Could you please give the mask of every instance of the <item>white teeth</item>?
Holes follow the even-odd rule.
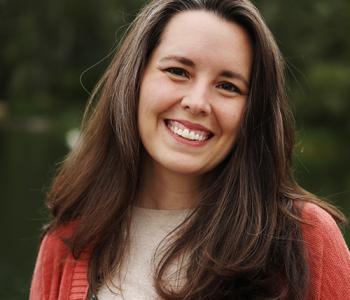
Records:
[[[200,133],[196,131],[192,131],[186,128],[185,129],[179,128],[176,126],[169,124],[168,127],[171,131],[178,135],[190,140],[204,141],[205,140],[208,138],[208,134],[203,132]]]

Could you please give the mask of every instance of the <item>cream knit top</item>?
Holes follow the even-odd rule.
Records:
[[[154,264],[152,264],[152,259],[159,244],[169,233],[181,223],[192,210],[191,209],[173,210],[161,210],[135,207],[132,218],[130,230],[130,246],[129,255],[123,264],[121,278],[114,276],[113,283],[117,284],[121,282],[122,292],[121,295],[112,285],[106,284],[100,289],[97,295],[99,300],[117,300],[121,299],[130,300],[153,300],[158,298],[153,285]],[[177,286],[181,283],[181,279],[177,278],[173,278],[172,286]],[[156,257],[160,257],[161,250],[158,248]],[[117,296],[115,293],[119,293]]]

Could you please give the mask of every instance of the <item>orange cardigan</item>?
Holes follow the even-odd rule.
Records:
[[[302,224],[302,227],[307,254],[307,258],[311,275],[311,286],[310,284],[307,300],[343,300],[350,299],[350,252],[339,229],[331,216],[322,209],[315,205],[310,203],[305,203],[302,213],[302,219],[313,225]],[[45,236],[41,244],[32,280],[30,295],[30,300],[86,300],[88,292],[88,283],[87,276],[89,253],[84,251],[79,259],[75,260],[66,245],[62,242],[61,238],[69,236],[73,229],[71,225],[67,225]]]

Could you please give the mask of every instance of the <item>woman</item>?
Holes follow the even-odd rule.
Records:
[[[31,299],[211,299],[346,299],[350,291],[350,254],[334,219],[345,224],[345,217],[335,208],[311,195],[297,185],[291,173],[293,138],[292,120],[286,101],[283,71],[283,60],[272,36],[255,7],[248,0],[154,0],[144,7],[133,22],[114,59],[93,93],[92,100],[99,99],[94,108],[89,107],[80,142],[64,162],[55,179],[48,197],[48,206],[53,218],[46,229],[39,253],[31,287]]]

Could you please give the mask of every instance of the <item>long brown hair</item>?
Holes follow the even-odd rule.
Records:
[[[189,10],[204,10],[242,26],[250,36],[254,51],[251,84],[247,105],[239,136],[231,152],[219,166],[214,170],[198,205],[190,215],[178,228],[176,239],[167,248],[159,263],[155,277],[155,284],[158,294],[165,299],[304,299],[309,278],[304,253],[297,200],[314,202],[326,209],[339,221],[345,221],[344,216],[333,207],[311,195],[298,186],[291,173],[291,164],[294,141],[293,121],[285,94],[284,63],[273,37],[256,8],[247,0],[154,0],[144,7],[130,26],[112,62],[93,92],[82,125],[82,135],[79,143],[68,156],[60,168],[48,196],[48,206],[53,218],[47,229],[52,231],[59,226],[73,221],[77,223],[75,230],[68,242],[76,258],[88,246],[91,250],[89,269],[89,279],[91,291],[96,293],[101,284],[106,283],[120,267],[127,250],[130,220],[138,185],[143,148],[140,141],[137,126],[137,110],[141,78],[150,56],[159,43],[165,26],[176,13]],[[168,287],[164,278],[171,263],[186,253],[188,258],[185,271],[186,281],[180,289],[174,290]]]

